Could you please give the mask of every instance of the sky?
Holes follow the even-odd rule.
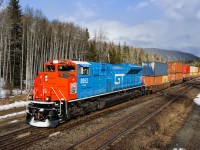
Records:
[[[117,43],[125,43],[128,45],[136,47],[151,48],[158,48],[188,52],[196,55],[200,57],[200,0],[19,0],[23,10],[27,6],[33,7],[35,9],[40,9],[49,20],[57,19],[63,22],[73,22],[76,24],[89,29],[91,39],[92,38],[95,30],[97,31],[101,28],[106,34],[108,40]]]

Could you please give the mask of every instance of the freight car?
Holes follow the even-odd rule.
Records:
[[[159,91],[166,88],[170,87],[171,84],[170,83],[168,79],[168,64],[164,63],[156,62],[143,62],[142,65],[143,69],[143,73],[142,80],[144,84],[146,87],[146,93],[151,93]]]
[[[44,72],[39,72],[37,76],[34,81],[34,85],[32,93],[29,97],[31,101],[28,106],[27,111],[27,116],[26,120],[29,125],[40,127],[56,127],[59,123],[64,122],[72,118],[89,113],[90,112],[114,105],[135,97],[145,94],[145,87],[141,81],[142,73],[142,67],[132,64],[124,64],[114,65],[106,63],[75,61],[60,59],[58,60],[53,60],[49,61],[44,64]]]

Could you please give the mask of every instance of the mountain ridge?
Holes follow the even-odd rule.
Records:
[[[187,52],[183,52],[175,50],[170,50],[155,48],[144,48],[144,50],[147,54],[151,54],[151,55],[155,54],[159,57],[161,57],[166,61],[171,61],[186,60],[195,59],[199,58],[199,57],[193,54]]]

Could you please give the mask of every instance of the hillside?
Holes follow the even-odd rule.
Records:
[[[173,61],[182,60],[186,60],[197,59],[198,57],[192,54],[178,51],[168,50],[161,49],[151,48],[144,48],[144,51],[147,53],[153,55],[151,54],[155,54],[160,57],[161,57],[167,61]]]

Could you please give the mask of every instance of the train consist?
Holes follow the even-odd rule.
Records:
[[[27,116],[26,120],[29,125],[40,127],[53,127],[72,118],[79,116],[123,102],[136,97],[140,96],[149,92],[154,92],[166,88],[170,86],[198,76],[200,75],[200,69],[196,67],[184,65],[176,62],[167,63],[169,64],[154,62],[147,62],[142,64],[142,67],[134,64],[119,64],[115,65],[106,63],[88,62],[59,59],[60,60],[53,60],[49,61],[44,64],[44,72],[39,72],[34,81],[34,86],[32,92],[29,97],[30,102],[27,109]]]

